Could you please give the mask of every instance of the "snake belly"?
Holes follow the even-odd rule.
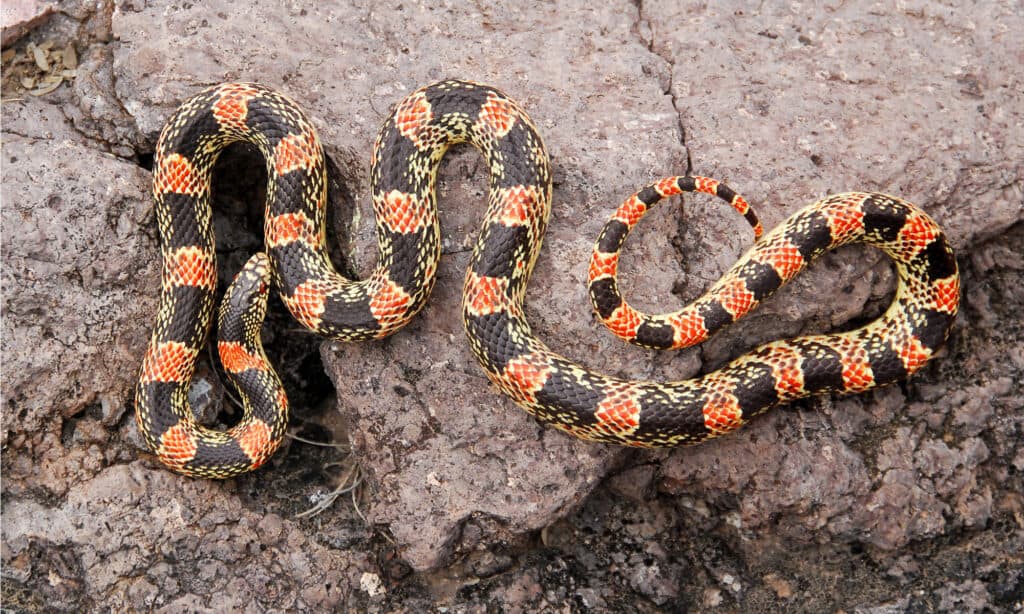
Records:
[[[416,90],[394,108],[378,134],[371,165],[371,190],[379,248],[377,267],[366,280],[350,280],[335,272],[325,250],[326,186],[323,151],[311,123],[289,98],[256,84],[226,84],[204,91],[184,104],[170,119],[158,144],[153,183],[164,258],[164,278],[158,320],[144,363],[136,401],[139,428],[160,459],[167,462],[167,441],[188,439],[191,456],[183,462],[180,450],[172,467],[188,474],[190,467],[204,467],[203,476],[220,477],[200,431],[186,429],[188,384],[213,311],[213,236],[210,227],[209,178],[214,160],[226,145],[240,139],[255,143],[267,160],[269,186],[265,228],[266,250],[280,295],[294,317],[312,331],[346,342],[380,338],[399,330],[424,306],[434,282],[441,251],[435,187],[439,163],[450,146],[467,141],[481,152],[490,171],[487,208],[465,278],[462,310],[470,347],[491,382],[540,421],[584,439],[650,448],[695,443],[730,431],[769,407],[820,392],[859,392],[913,374],[940,348],[952,325],[960,298],[956,260],[942,232],[923,211],[898,198],[868,192],[827,197],[800,211],[758,241],[717,284],[673,321],[710,333],[739,318],[823,252],[848,243],[863,242],[882,248],[896,263],[898,282],[894,302],[880,318],[855,331],[769,343],[702,377],[676,382],[634,381],[601,375],[553,352],[534,335],[524,316],[523,301],[551,211],[551,174],[548,154],[531,120],[519,105],[493,87],[450,79]],[[609,260],[648,205],[681,190],[694,178],[670,178],[637,193],[603,230],[597,250]],[[616,292],[606,292],[596,309],[603,320],[621,322],[625,304]],[[651,320],[633,326],[634,340],[675,338],[676,332],[651,329],[667,323]],[[183,249],[204,273],[200,284],[184,273]],[[591,267],[591,294],[610,285]],[[257,465],[251,444],[237,447],[253,469]],[[167,343],[178,342],[186,352],[173,356],[164,350]]]

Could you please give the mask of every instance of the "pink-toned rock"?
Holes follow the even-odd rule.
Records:
[[[81,62],[74,82],[45,96],[3,103],[2,282],[3,286],[2,539],[5,608],[56,611],[263,611],[268,610],[451,611],[694,610],[711,604],[733,611],[815,611],[1009,611],[1018,607],[1020,582],[1024,354],[1019,323],[1024,304],[1024,172],[1022,146],[1024,16],[1019,2],[911,2],[893,6],[664,2],[585,4],[292,3],[253,0],[240,15],[237,4],[69,0],[39,29],[41,39],[74,42]],[[271,343],[293,343],[273,357],[290,381],[295,428],[304,438],[350,445],[352,456],[294,441],[257,474],[218,484],[185,480],[161,470],[141,446],[131,415],[130,398],[158,287],[156,233],[147,194],[150,155],[161,124],[179,102],[204,86],[229,79],[256,79],[286,91],[307,108],[339,170],[339,204],[330,215],[348,268],[364,275],[375,259],[365,167],[378,125],[391,105],[420,84],[452,75],[500,85],[531,113],[553,154],[555,208],[526,307],[538,335],[579,362],[616,375],[666,380],[691,377],[770,339],[855,326],[883,308],[895,279],[883,256],[859,247],[831,254],[745,320],[701,347],[665,356],[621,345],[594,323],[583,282],[593,238],[617,203],[646,181],[687,168],[725,180],[748,198],[769,226],[822,194],[849,189],[882,189],[914,200],[937,218],[959,251],[965,302],[948,349],[909,382],[863,395],[805,401],[756,421],[734,436],[696,448],[644,454],[582,444],[540,426],[490,388],[467,348],[457,315],[462,276],[483,208],[485,165],[476,152],[456,148],[439,172],[444,256],[434,297],[412,325],[385,342],[349,346],[305,336],[279,313],[264,330]],[[623,289],[640,308],[674,309],[712,284],[751,241],[742,222],[709,198],[686,198],[684,211],[670,205],[653,212],[630,239],[623,262]],[[214,189],[222,275],[262,245],[259,189],[261,161],[237,149],[227,155]],[[295,517],[326,498],[355,460],[362,483],[311,520]]]
[[[0,35],[0,43],[5,48],[42,23],[55,12],[56,8],[53,2],[45,2],[37,0],[6,0],[0,7],[0,27],[3,31]]]

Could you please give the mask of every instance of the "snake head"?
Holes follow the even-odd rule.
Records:
[[[269,259],[265,253],[260,252],[253,255],[246,263],[229,286],[222,301],[220,309],[218,335],[222,339],[239,339],[257,337],[266,313],[267,301],[270,286],[271,270]]]

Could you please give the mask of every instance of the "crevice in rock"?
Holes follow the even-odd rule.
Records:
[[[644,12],[643,0],[632,0],[637,10],[637,19],[634,24],[633,31],[642,43],[651,54],[657,57],[668,66],[668,80],[666,85],[663,89],[663,94],[669,97],[673,108],[676,114],[680,143],[686,153],[686,174],[692,174],[692,164],[690,148],[687,143],[687,132],[674,90],[674,74],[675,62],[671,55],[664,54],[659,51],[654,39],[653,30]],[[649,36],[645,36],[644,32],[645,28],[649,32]]]
[[[252,254],[264,248],[263,227],[267,180],[264,159],[254,147],[247,145],[235,145],[227,149],[214,167],[212,192],[214,229],[217,237],[218,277],[218,297],[222,296],[227,286]],[[323,339],[302,329],[287,310],[276,293],[271,293],[262,338],[267,355],[281,378],[288,395],[292,425],[317,418],[323,410],[324,401],[335,393],[320,358],[320,345]],[[226,403],[220,410],[219,420],[229,422],[236,421],[241,411]],[[139,153],[137,164],[152,169],[153,154]],[[216,367],[221,382],[228,383],[219,363]],[[339,255],[336,250],[331,256],[336,262]],[[207,343],[215,344],[217,340],[210,338]]]
[[[116,157],[130,162],[131,160],[125,156],[118,153],[118,147],[113,143],[103,137],[98,131],[90,132],[80,127],[75,118],[70,114],[65,106],[58,103],[57,106],[66,123],[67,127],[80,137],[82,140],[80,144],[84,147],[98,149],[104,153],[107,153]],[[88,115],[87,111],[79,107],[78,110]],[[78,98],[72,93],[71,98]],[[67,87],[73,87],[70,83]]]
[[[21,133],[17,132],[5,127],[3,131],[4,134],[19,137],[25,139],[31,142],[37,142],[41,140],[49,140],[47,139],[40,139]]]
[[[674,77],[675,61],[673,57],[660,51],[656,43],[653,29],[645,14],[643,0],[633,0],[637,13],[637,19],[633,28],[634,33],[649,52],[667,65],[667,81],[662,90],[663,94],[668,97],[675,113],[679,132],[679,141],[685,153],[686,159],[685,173],[690,176],[693,172],[693,167],[691,151],[687,141],[687,131],[674,89]],[[686,277],[693,276],[688,263],[686,244],[683,240],[687,227],[686,209],[681,206],[677,218],[677,231],[670,241]],[[679,279],[670,292],[683,300],[687,300],[686,283]],[[700,357],[703,363],[703,351]]]
[[[5,98],[52,106],[63,117],[65,127],[79,137],[77,144],[132,162],[132,149],[142,140],[132,115],[117,96],[116,73],[113,64],[111,21],[115,4],[109,0],[101,0],[93,3],[72,2],[59,4],[40,24],[7,45],[7,49],[22,57],[27,56],[26,46],[30,44],[59,50],[67,46],[74,50],[75,63],[62,65],[65,60],[61,54],[44,72],[29,76],[33,78],[60,78],[55,88],[36,98],[36,92],[27,92],[23,85],[8,92],[13,85],[9,79],[5,80]],[[4,63],[5,74],[11,73],[14,66],[26,67],[24,61],[11,58],[14,64]],[[122,132],[121,125],[134,126],[134,130]],[[21,71],[17,69],[12,71],[16,80]]]
[[[149,171],[153,171],[154,160],[155,156],[153,152],[137,152],[135,161],[138,166]]]
[[[110,66],[110,82],[109,99],[116,105],[122,116],[131,122],[133,126],[135,134],[144,137],[135,117],[128,109],[118,94],[119,90],[118,83],[118,71],[114,69],[113,60],[113,54],[110,50],[108,42],[102,45],[105,47],[104,62],[109,62]]]

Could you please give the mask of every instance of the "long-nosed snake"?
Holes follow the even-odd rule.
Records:
[[[371,187],[380,250],[377,268],[366,280],[353,281],[336,274],[325,252],[326,163],[315,129],[289,98],[256,84],[232,83],[213,87],[186,101],[168,121],[157,144],[153,184],[163,261],[159,312],[136,391],[136,416],[141,433],[160,460],[178,472],[222,479],[258,467],[278,448],[287,423],[287,398],[260,345],[259,329],[271,280],[296,320],[315,332],[346,341],[382,338],[402,328],[423,306],[434,283],[441,243],[434,189],[440,160],[452,144],[469,141],[481,151],[491,171],[487,210],[464,283],[463,316],[470,345],[491,382],[539,420],[581,438],[648,448],[694,443],[729,432],[770,407],[819,392],[859,392],[906,377],[921,368],[944,342],[959,307],[959,280],[955,258],[941,230],[923,211],[900,199],[876,193],[847,193],[824,198],[801,210],[759,240],[708,292],[677,313],[658,316],[641,315],[622,300],[615,283],[618,253],[628,232],[659,199],[685,191],[708,192],[727,200],[761,230],[747,204],[730,189],[706,177],[673,177],[657,182],[626,200],[601,232],[589,270],[590,294],[601,320],[623,338],[648,347],[675,348],[695,344],[747,313],[824,251],[859,241],[882,248],[895,262],[898,280],[894,301],[880,318],[854,331],[767,343],[705,376],[678,382],[630,381],[598,374],[552,352],[533,334],[522,312],[525,289],[541,246],[551,207],[551,180],[548,154],[530,119],[515,102],[491,87],[450,79],[417,90],[395,106],[379,133],[372,158]],[[225,369],[241,392],[245,413],[240,424],[223,433],[198,426],[187,401],[188,388],[215,309],[216,272],[210,201],[211,172],[218,155],[230,143],[244,140],[255,144],[266,158],[269,181],[265,227],[266,255],[256,254],[231,285],[221,311],[219,353]]]

